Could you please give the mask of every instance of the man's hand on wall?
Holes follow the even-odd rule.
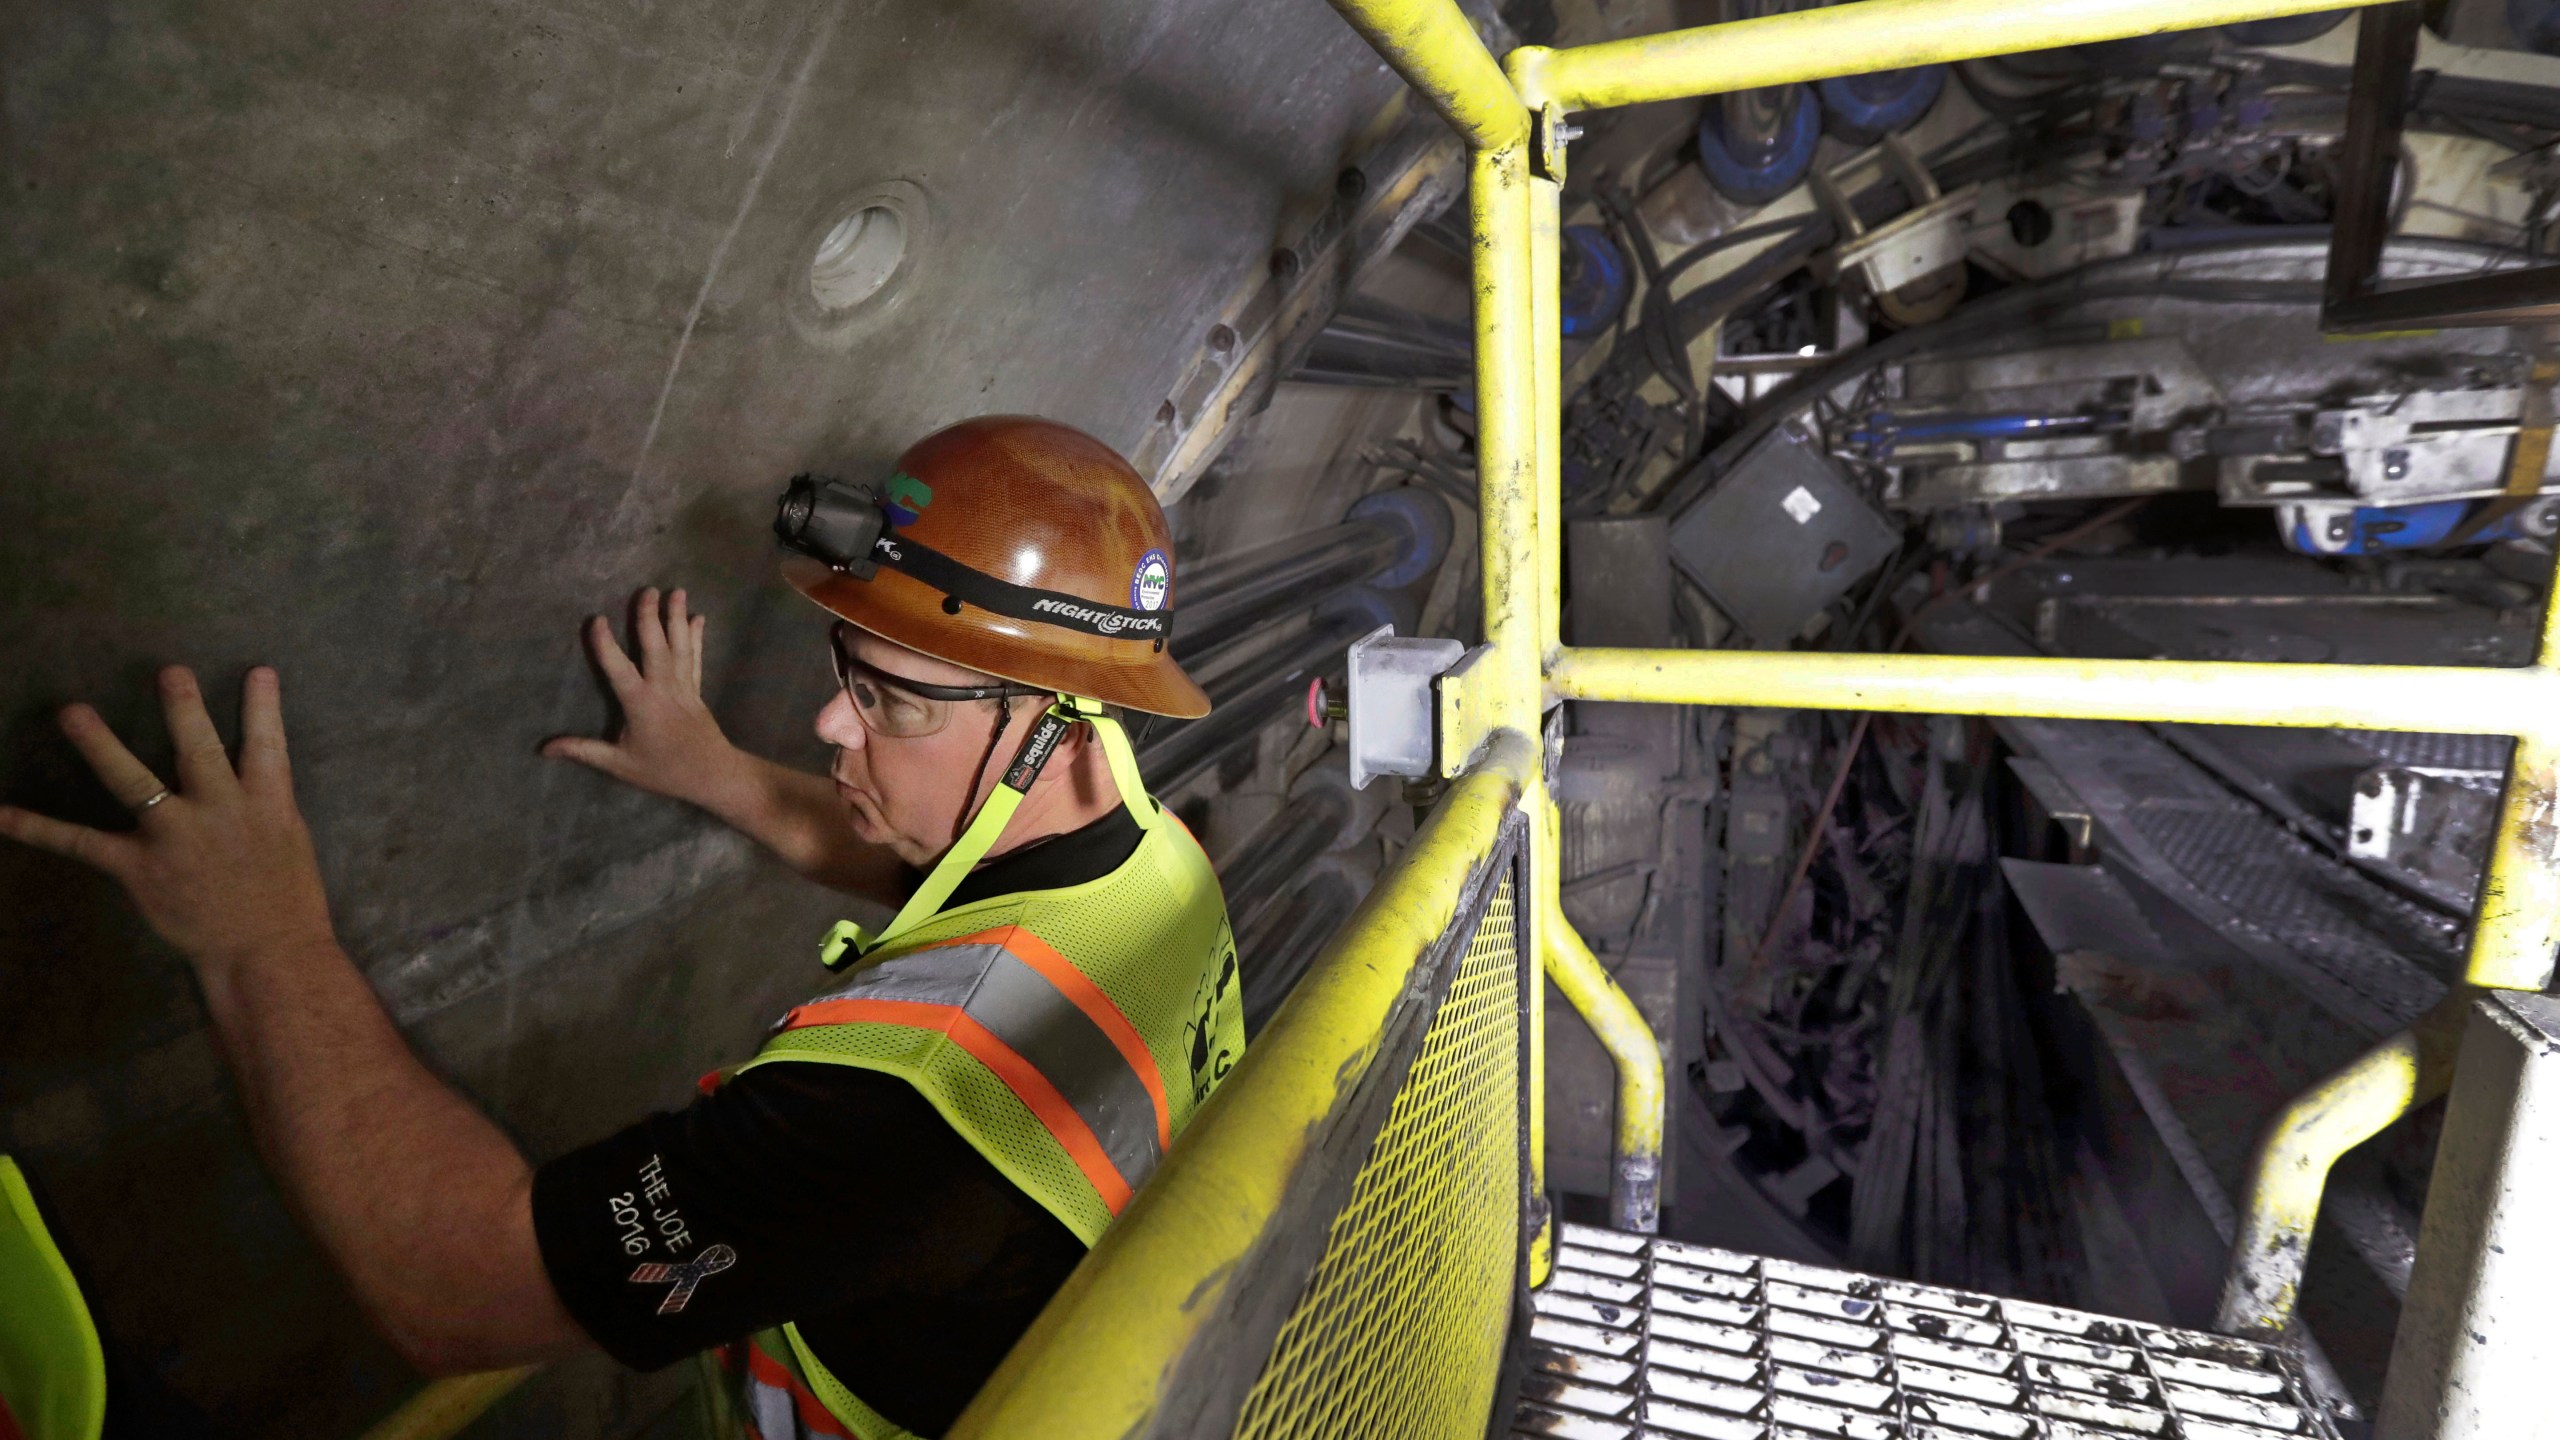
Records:
[[[159,672],[158,686],[176,753],[177,782],[171,786],[131,753],[92,707],[74,703],[59,713],[61,728],[113,796],[137,813],[137,829],[123,833],[99,830],[0,805],[0,835],[88,863],[119,881],[156,931],[203,967],[335,942],[309,833],[295,801],[281,715],[280,681],[272,667],[252,668],[243,684],[241,747],[236,767],[212,721],[193,671],[174,665]]]
[[[576,761],[641,789],[716,811],[741,784],[741,753],[729,742],[701,696],[705,619],[688,613],[686,592],[678,588],[664,596],[652,586],[636,596],[631,630],[640,661],[635,665],[602,616],[591,617],[584,632],[590,651],[623,711],[619,733],[609,740],[578,736],[557,736],[542,745],[543,756]]]
[[[140,762],[87,704],[66,707],[60,725],[111,793],[138,814],[136,830],[115,834],[0,806],[0,835],[84,861],[118,879],[156,930],[191,958],[260,1148],[377,1326],[420,1368],[436,1374],[505,1366],[572,1352],[588,1344],[546,1278],[530,1214],[531,1171],[506,1136],[417,1062],[334,937],[308,831],[293,796],[276,671],[260,666],[245,678],[236,769],[189,670],[170,666],[158,678],[178,770],[174,788]]]

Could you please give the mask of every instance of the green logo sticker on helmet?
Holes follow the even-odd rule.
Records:
[[[902,471],[893,472],[885,487],[885,499],[890,519],[899,526],[911,525],[932,502],[933,494],[931,487],[919,479]]]
[[[1131,582],[1131,608],[1146,611],[1154,611],[1163,608],[1169,595],[1172,577],[1169,557],[1162,550],[1150,549],[1138,561]]]

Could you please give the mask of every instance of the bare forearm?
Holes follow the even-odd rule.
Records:
[[[887,848],[865,843],[854,833],[843,802],[829,777],[797,770],[739,751],[736,769],[703,807],[760,844],[803,875],[836,889],[894,905],[904,889],[905,867]]]
[[[257,956],[202,968],[208,1005],[242,1093],[255,1139],[311,1230],[382,1330],[422,1369],[444,1372],[501,1366],[563,1353],[584,1342],[548,1284],[530,1225],[530,1170],[512,1143],[481,1113],[427,1070],[402,1039],[352,964],[333,944],[323,953]]]

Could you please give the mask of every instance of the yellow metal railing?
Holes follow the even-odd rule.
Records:
[[[1512,77],[1531,109],[1548,102],[1572,111],[1684,98],[1933,63],[1940,63],[2341,8],[2331,0],[2185,0],[2153,5],[2110,0],[1864,0],[1832,6],[1547,52]]]
[[[1292,1184],[1372,1063],[1418,958],[1439,943],[1458,914],[1462,893],[1536,775],[1537,751],[1523,738],[1506,738],[1444,797],[1397,870],[1383,878],[1188,1129],[1186,1135],[1004,1363],[952,1432],[953,1440],[979,1436],[1122,1437],[1146,1432],[1175,1363],[1195,1350],[1249,1256],[1287,1222]]]

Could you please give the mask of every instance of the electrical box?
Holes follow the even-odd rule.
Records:
[[[1843,478],[1833,464],[1793,432],[1781,428],[1756,447],[1715,488],[1676,520],[1669,538],[1673,559],[1719,608],[1756,641],[1775,645],[1796,637],[1819,612],[1895,552],[1900,542],[1898,531]]]

